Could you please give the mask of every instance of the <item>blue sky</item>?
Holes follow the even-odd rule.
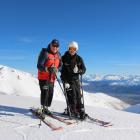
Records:
[[[140,0],[0,0],[0,64],[5,65],[19,69],[36,74],[37,72],[36,66],[38,54],[42,48],[47,46],[50,41],[54,38],[60,40],[60,51],[62,56],[67,49],[68,43],[73,40],[77,41],[79,44],[79,49],[78,54],[82,56],[85,62],[87,69],[87,74],[123,74],[128,75],[132,74],[136,75],[140,75],[140,54],[139,56],[140,48]]]

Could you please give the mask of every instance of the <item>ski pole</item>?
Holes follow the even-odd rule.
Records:
[[[68,110],[69,116],[70,120],[71,119],[71,115],[70,106],[69,104],[67,95],[65,89],[63,91],[63,89],[57,76],[55,70],[54,72],[55,76],[57,80],[62,91],[65,97]]]
[[[84,111],[85,112],[84,99],[83,89],[82,78],[82,74],[80,78],[82,79],[80,79],[81,85],[80,84],[81,90],[82,99]]]

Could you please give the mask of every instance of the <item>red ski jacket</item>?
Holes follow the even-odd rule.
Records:
[[[43,66],[44,68],[47,67],[45,68],[54,67],[58,69],[60,65],[60,60],[61,62],[60,58],[60,55],[58,53],[54,54],[50,53],[46,51],[47,52],[43,52],[47,54],[44,54],[45,58],[44,56],[43,62],[44,62]],[[40,70],[38,67],[38,79],[41,80],[48,80],[50,82],[54,82],[55,80],[55,74],[50,73],[44,69],[45,70]]]

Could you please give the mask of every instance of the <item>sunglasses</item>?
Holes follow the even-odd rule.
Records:
[[[76,51],[76,48],[74,47],[70,47],[69,50],[74,51]]]

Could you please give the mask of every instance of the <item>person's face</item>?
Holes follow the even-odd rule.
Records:
[[[69,48],[69,53],[71,56],[75,55],[76,51],[76,48],[72,46],[72,47]]]
[[[60,47],[56,44],[52,44],[50,45],[50,49],[53,53],[57,53],[59,48]]]

